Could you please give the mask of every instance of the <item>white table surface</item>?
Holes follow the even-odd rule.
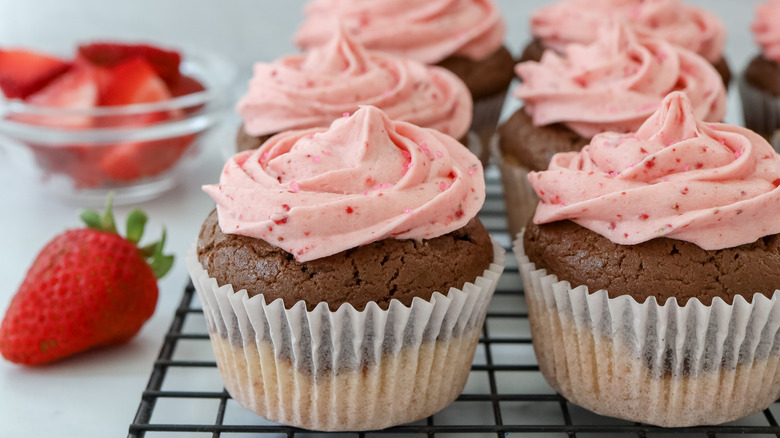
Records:
[[[233,126],[229,124],[205,152],[199,166],[188,174],[186,182],[163,196],[142,205],[151,218],[147,231],[149,237],[159,234],[161,224],[167,224],[169,240],[167,247],[178,259],[171,273],[160,282],[160,297],[155,314],[134,339],[123,346],[86,353],[50,366],[32,368],[22,367],[0,360],[0,437],[23,436],[68,436],[101,437],[126,435],[159,350],[188,277],[182,260],[187,249],[196,239],[200,224],[213,206],[211,199],[200,191],[201,184],[216,182],[223,160],[219,149],[232,140]],[[0,46],[57,47],[66,50],[77,42],[103,37],[160,41],[172,45],[194,45],[220,51],[235,60],[245,76],[254,60],[269,60],[295,50],[290,40],[300,16],[301,1],[239,0],[218,3],[208,0],[138,0],[131,2],[96,0],[0,0]],[[77,215],[79,207],[42,195],[9,164],[0,149],[0,200],[4,206],[0,219],[0,310],[4,311],[36,254],[47,241],[66,228],[79,226]],[[740,72],[756,50],[749,29],[754,1],[700,0],[692,3],[702,4],[725,19],[729,33],[726,55],[734,72]],[[529,11],[547,2],[524,0],[498,0],[509,26],[507,44],[516,53],[527,41],[527,19]],[[727,121],[734,123],[742,122],[736,90],[732,86]],[[130,208],[116,208],[118,218],[123,219]],[[505,117],[517,104],[510,101],[505,109]]]

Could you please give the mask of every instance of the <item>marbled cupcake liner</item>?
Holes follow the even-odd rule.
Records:
[[[660,306],[652,296],[640,304],[630,296],[609,297],[605,289],[590,294],[586,286],[574,287],[535,267],[524,254],[521,234],[514,246],[525,288],[534,347],[541,371],[549,383],[569,400],[599,414],[668,427],[676,427],[724,423],[765,409],[780,396],[780,290],[770,298],[756,293],[750,303],[738,295],[731,305],[716,297],[708,307],[695,298],[680,306],[673,298]]]
[[[528,179],[530,168],[517,164],[508,163],[504,159],[497,143],[495,141],[491,146],[491,154],[494,162],[500,170],[508,229],[510,236],[514,236],[522,230],[533,215],[539,202],[538,197]]]
[[[744,121],[744,126],[758,133],[769,140],[776,151],[780,151],[780,97],[776,97],[759,89],[748,83],[744,76],[739,79],[738,84],[743,111]]]
[[[462,289],[451,288],[446,296],[436,291],[430,300],[415,298],[409,308],[393,299],[386,311],[374,303],[369,303],[362,312],[347,304],[332,312],[324,301],[308,312],[302,300],[286,310],[281,298],[267,304],[262,294],[249,298],[246,290],[234,291],[231,285],[219,286],[199,262],[194,247],[187,256],[188,268],[202,305],[218,366],[227,390],[241,405],[272,421],[315,430],[375,430],[424,418],[442,409],[459,395],[466,382],[489,302],[505,264],[505,251],[494,241],[494,262],[472,283],[466,283]]]

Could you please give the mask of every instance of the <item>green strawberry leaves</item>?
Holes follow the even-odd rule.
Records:
[[[151,257],[151,261],[147,260],[152,268],[155,275],[158,279],[164,277],[171,268],[173,264],[174,258],[172,255],[166,255],[162,253],[166,237],[166,232],[164,228],[161,238],[154,247],[154,251]]]
[[[85,210],[80,213],[80,217],[85,224],[86,224],[88,228],[92,229],[101,230],[101,222],[100,217],[98,213],[92,210]]]
[[[106,206],[102,216],[93,210],[85,210],[81,212],[80,217],[85,224],[91,229],[93,229],[111,234],[118,234],[115,224],[112,210],[113,200],[113,193],[109,193],[107,197]]]
[[[141,239],[143,235],[145,226],[148,218],[145,213],[139,209],[134,209],[129,214],[126,221],[126,239],[133,243],[137,244]]]
[[[170,271],[174,261],[174,256],[163,254],[163,249],[166,238],[166,231],[163,227],[161,240],[139,248],[140,253],[151,267],[156,277],[160,279]],[[109,193],[104,211],[102,215],[92,210],[85,210],[80,213],[80,217],[88,228],[111,234],[118,234],[112,210],[113,200],[113,194]],[[137,246],[143,236],[148,217],[141,209],[134,209],[129,214],[126,220],[126,232],[125,239]]]

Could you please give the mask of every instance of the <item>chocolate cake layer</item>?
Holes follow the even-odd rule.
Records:
[[[514,67],[515,63],[512,54],[503,46],[483,60],[476,61],[460,56],[450,56],[437,64],[449,70],[459,77],[467,86],[475,101],[481,98],[488,97],[507,89],[514,77]]]
[[[408,307],[415,296],[428,300],[435,291],[446,294],[451,287],[460,288],[467,282],[472,282],[488,268],[493,259],[493,247],[489,236],[479,219],[475,218],[464,227],[441,237],[420,241],[388,238],[327,257],[303,263],[297,262],[292,255],[259,239],[223,233],[218,224],[216,211],[212,211],[204,223],[198,241],[198,259],[210,276],[216,279],[219,285],[232,284],[235,291],[246,289],[251,297],[262,293],[268,303],[280,297],[288,308],[303,299],[311,311],[319,302],[326,302],[333,311],[344,303],[350,303],[360,311],[370,302],[375,302],[383,309],[387,309],[392,299],[397,299]]]
[[[264,142],[271,138],[274,134],[268,134],[263,136],[255,137],[245,132],[243,124],[242,124],[237,133],[236,138],[237,148],[237,152],[240,152],[259,148]]]
[[[773,61],[766,58],[762,55],[758,55],[752,59],[744,73],[744,78],[750,85],[775,97],[780,97],[780,65]]]
[[[535,171],[546,170],[553,155],[560,152],[580,151],[590,140],[581,136],[562,124],[557,124],[536,127],[530,117],[522,107],[498,128],[499,144],[503,159],[507,164],[520,165]]]
[[[569,281],[573,287],[584,284],[593,292],[606,288],[611,298],[629,294],[641,303],[653,295],[661,305],[674,296],[682,306],[690,299],[696,298],[708,306],[716,296],[731,304],[736,295],[741,295],[750,302],[755,292],[771,296],[780,285],[780,235],[773,235],[762,238],[753,243],[720,250],[705,250],[692,243],[668,238],[659,238],[635,245],[620,245],[571,221],[561,221],[542,225],[528,223],[523,241],[526,254],[536,266],[558,276],[560,281]]]

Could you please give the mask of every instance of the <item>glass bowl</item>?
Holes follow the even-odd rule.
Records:
[[[222,56],[195,50],[182,50],[181,73],[196,78],[206,90],[160,102],[84,109],[67,109],[35,106],[16,100],[0,101],[0,144],[10,153],[12,166],[39,183],[44,190],[60,198],[86,204],[102,204],[108,192],[113,192],[116,203],[139,202],[153,198],[174,187],[182,174],[199,154],[209,134],[233,107],[236,66]],[[87,119],[89,127],[83,128]],[[62,126],[76,126],[69,129]]]

